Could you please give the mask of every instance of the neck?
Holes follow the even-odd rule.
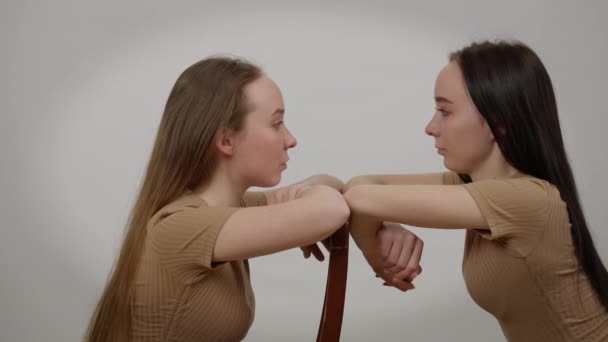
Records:
[[[504,157],[497,144],[495,143],[489,156],[485,162],[476,170],[470,173],[472,181],[476,181],[485,179],[504,178],[510,178],[521,173],[518,170],[509,164]]]
[[[229,206],[230,207],[239,207],[241,199],[247,188],[248,187],[236,181],[237,177],[230,173],[230,169],[225,164],[220,163],[210,177],[201,183],[194,191],[201,198],[210,206],[217,207]]]

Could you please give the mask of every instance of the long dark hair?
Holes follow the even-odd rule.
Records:
[[[491,42],[485,41],[472,44],[450,54],[450,61],[455,61],[460,67],[470,95],[477,109],[486,120],[503,155],[510,164],[520,171],[549,182],[556,186],[562,198],[567,205],[571,228],[571,233],[577,259],[605,308],[608,308],[608,274],[596,250],[581,207],[571,168],[567,158],[558,117],[557,106],[551,80],[542,62],[535,52],[523,43],[505,41]],[[460,175],[463,180],[470,182],[470,176]]]
[[[140,191],[131,213],[122,247],[105,288],[91,319],[85,338],[86,342],[119,342],[128,341],[131,328],[131,304],[134,293],[134,280],[143,250],[146,236],[146,224],[151,217],[164,206],[177,198],[190,188],[196,187],[214,168],[215,156],[212,146],[215,135],[221,130],[227,128],[237,131],[242,127],[246,111],[243,90],[244,85],[263,75],[259,67],[239,58],[217,56],[204,59],[187,68],[178,78],[168,98],[158,130],[157,135]]]

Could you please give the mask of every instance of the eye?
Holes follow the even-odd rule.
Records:
[[[441,108],[435,108],[436,112],[440,114],[440,115],[445,117],[445,116],[449,114],[450,113],[445,110]]]
[[[273,127],[277,128],[277,129],[283,126],[284,122],[285,121],[280,121],[276,122],[274,125],[273,123]]]

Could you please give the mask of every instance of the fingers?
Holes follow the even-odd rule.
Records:
[[[409,262],[415,247],[416,243],[416,237],[413,235],[408,235],[403,238],[404,241],[401,249],[399,252],[400,254],[396,263],[395,262],[392,266],[387,263],[385,268],[387,268],[393,273],[397,273],[405,269]]]
[[[385,222],[382,227],[378,232],[379,247],[383,263],[382,269],[374,268],[378,276],[385,280],[384,285],[394,287],[402,291],[407,291],[415,288],[412,282],[422,271],[420,263],[424,243],[414,234],[400,226],[391,224]]]
[[[413,280],[421,271],[420,265],[420,261],[424,244],[422,240],[416,238],[415,246],[407,264],[407,266],[400,271],[395,274],[395,278],[402,279]]]
[[[415,287],[411,282],[395,278],[388,282],[386,282],[382,285],[387,286],[391,286],[396,288],[402,291],[403,292],[405,292],[409,290],[415,289]]]
[[[268,199],[268,205],[283,203],[288,202],[294,200],[299,191],[309,187],[303,184],[297,183],[284,188],[279,189],[275,191],[272,191],[272,195]]]
[[[291,190],[289,196],[289,201],[294,200],[298,195],[301,191],[304,191],[310,188],[311,188],[311,186],[303,184],[297,184],[293,186],[292,185]]]
[[[399,260],[403,250],[403,246],[404,241],[400,235],[396,235],[392,240],[392,244],[386,258],[384,260],[384,268],[389,269],[396,265]]]
[[[415,289],[414,285],[411,281],[402,279],[396,278],[394,274],[387,270],[385,270],[384,275],[382,278],[385,280],[383,284],[385,286],[386,286],[394,287],[404,292],[410,290]]]
[[[311,248],[309,244],[308,246],[304,246],[299,248],[302,250],[304,258],[306,259],[310,257],[311,252]]]
[[[304,186],[300,184],[296,184],[296,185],[291,186],[289,190],[288,195],[286,200],[289,201],[293,200],[296,196],[299,190],[301,190]]]
[[[327,239],[322,240],[322,243],[325,247],[328,252],[330,251],[330,238],[325,238]]]
[[[416,288],[411,282],[423,271],[420,266],[420,262],[424,244],[423,241],[416,237],[412,233],[413,239],[407,239],[403,243],[400,256],[397,264],[391,267],[385,267],[382,277],[385,281],[384,285],[394,287],[402,291],[406,291]],[[394,255],[393,249],[391,249],[391,254]],[[391,264],[391,262],[387,262],[387,266]],[[393,256],[389,256],[390,260]]]
[[[311,254],[319,261],[324,261],[324,256],[321,250],[316,243],[314,244],[313,244],[301,247],[299,248],[302,250],[304,258],[307,259],[311,256]]]
[[[324,260],[324,256],[323,253],[316,243],[315,245],[311,245],[312,247],[312,253],[318,261],[322,261]]]

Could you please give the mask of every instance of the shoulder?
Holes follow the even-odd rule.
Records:
[[[488,231],[479,231],[482,237],[492,240],[500,239],[509,248],[515,251],[521,256],[526,256],[537,246],[544,232],[547,228],[551,214],[554,210],[556,202],[555,197],[559,198],[559,193],[556,187],[544,180],[529,176],[519,176],[514,178],[492,179],[477,181],[463,185],[469,192],[477,204],[488,223]]]
[[[487,196],[508,200],[532,202],[546,202],[556,195],[559,195],[559,192],[555,186],[544,180],[530,176],[523,176],[514,178],[502,178],[482,180],[469,183],[462,185],[471,192],[477,192]]]
[[[179,226],[184,227],[190,227],[194,226],[198,227],[205,226],[223,225],[230,215],[239,209],[238,207],[211,207],[201,198],[194,194],[188,193],[168,204],[158,211],[150,220],[148,226],[148,231],[156,231],[163,228]]]
[[[544,180],[525,175],[512,178],[486,179],[462,185],[470,194],[478,205],[490,226],[512,223],[522,226],[544,227],[552,210],[556,203],[555,199],[559,197],[559,192],[555,186]]]

